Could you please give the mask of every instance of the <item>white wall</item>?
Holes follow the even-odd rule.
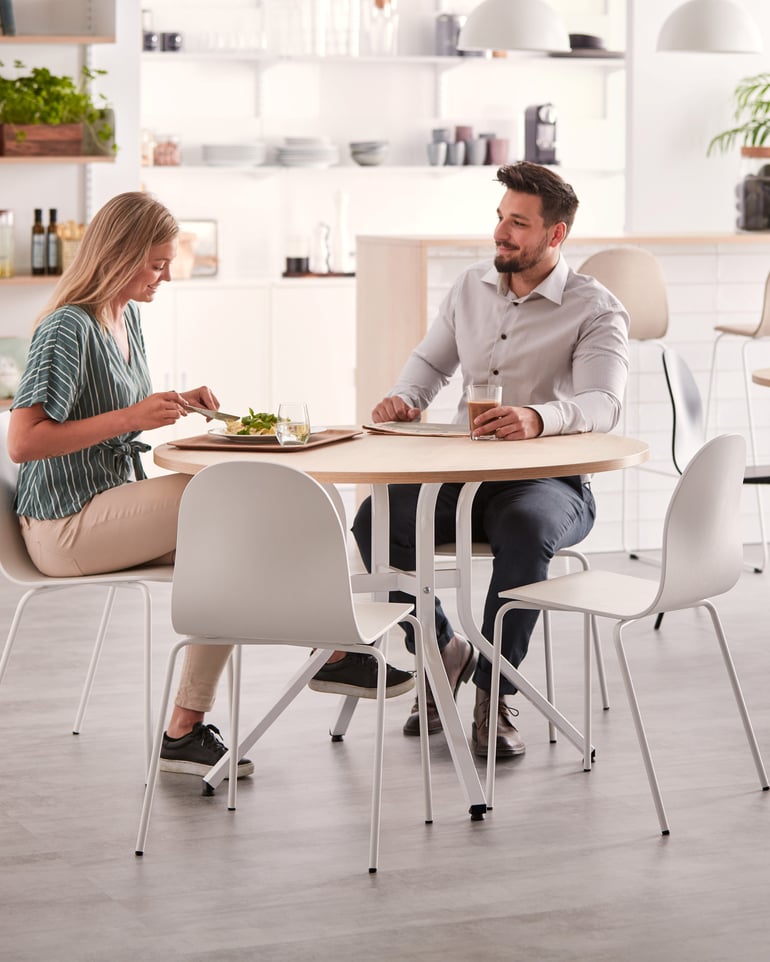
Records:
[[[770,47],[770,4],[765,0],[740,0],[757,22],[764,38],[764,55],[672,53],[658,53],[655,49],[658,30],[670,12],[679,4],[671,0],[628,0],[631,47],[628,60],[628,198],[627,229],[631,232],[689,232],[733,230],[735,226],[734,190],[739,168],[739,154],[705,156],[710,138],[733,124],[731,94],[739,78],[767,70]]]

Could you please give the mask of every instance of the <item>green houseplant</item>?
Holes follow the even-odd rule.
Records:
[[[763,148],[770,139],[770,73],[765,72],[759,74],[743,78],[738,83],[733,93],[735,107],[734,116],[737,125],[714,136],[710,142],[707,151],[707,156],[717,151],[726,153],[739,143],[742,148]]]
[[[84,140],[89,153],[107,153],[115,150],[113,139],[112,113],[103,94],[94,100],[89,88],[90,82],[105,74],[105,70],[93,70],[83,66],[79,82],[68,76],[57,76],[45,67],[32,68],[28,73],[20,73],[27,68],[17,59],[13,65],[18,74],[11,78],[0,75],[0,154],[81,154]]]

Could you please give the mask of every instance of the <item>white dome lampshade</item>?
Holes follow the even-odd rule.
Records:
[[[540,0],[484,0],[468,16],[460,32],[457,46],[459,50],[518,50],[567,52],[571,49],[567,30],[558,13],[548,4]]]
[[[762,51],[762,37],[754,20],[744,8],[731,0],[690,0],[674,10],[664,23],[658,36],[657,51],[682,51],[720,53],[757,53]]]

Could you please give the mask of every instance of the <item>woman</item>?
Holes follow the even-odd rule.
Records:
[[[137,302],[152,302],[161,282],[170,280],[170,265],[176,254],[178,225],[167,209],[147,193],[133,192],[115,196],[97,213],[86,230],[76,258],[60,280],[47,307],[36,323],[26,370],[13,403],[8,438],[9,456],[20,465],[16,503],[22,533],[32,561],[44,574],[62,577],[105,572],[151,563],[171,563],[174,557],[179,503],[188,478],[179,474],[146,479],[139,455],[150,447],[136,439],[142,431],[172,424],[186,413],[185,402],[216,410],[219,401],[207,386],[184,392],[169,391],[152,393]],[[218,680],[231,650],[227,647],[188,648],[175,706],[164,737],[161,769],[202,776],[226,751],[216,727],[202,723],[213,704]],[[245,758],[239,764],[239,776],[252,774],[254,765]]]

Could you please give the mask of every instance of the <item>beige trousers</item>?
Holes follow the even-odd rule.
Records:
[[[20,528],[31,559],[41,573],[55,577],[73,577],[114,571],[146,564],[173,563],[175,553],[179,504],[189,477],[181,474],[170,475],[124,484],[94,496],[78,514],[57,520],[42,520],[20,517]],[[218,682],[231,651],[229,646],[196,646],[187,647],[176,702],[177,706],[206,713],[213,707]]]

